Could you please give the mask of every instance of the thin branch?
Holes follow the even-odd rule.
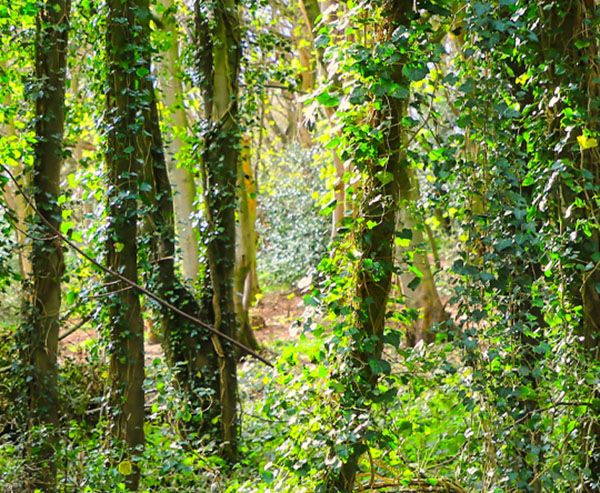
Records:
[[[88,315],[73,327],[64,333],[59,336],[59,341],[63,340],[78,330],[82,327],[88,322],[92,319],[92,315]]]

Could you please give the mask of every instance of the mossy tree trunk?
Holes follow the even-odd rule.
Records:
[[[583,307],[578,331],[586,364],[593,368],[600,356],[600,265],[598,261],[600,254],[600,234],[594,222],[600,215],[597,196],[600,186],[600,148],[597,144],[600,127],[600,71],[599,67],[600,39],[597,4],[594,0],[543,2],[542,9],[546,23],[540,38],[543,51],[539,54],[552,59],[551,70],[551,91],[560,86],[565,93],[571,90],[568,102],[563,95],[554,112],[549,132],[553,132],[557,141],[564,135],[565,126],[557,109],[568,103],[582,116],[581,128],[572,134],[572,146],[566,146],[553,159],[567,159],[576,171],[579,188],[574,188],[566,182],[563,186],[562,193],[569,201],[565,204],[572,212],[562,211],[561,221],[571,229],[572,249],[576,255],[576,262],[566,267],[573,278],[568,288],[574,305]],[[582,423],[584,446],[587,450],[591,477],[600,478],[600,422],[592,415]],[[587,132],[596,138],[595,145],[585,145]],[[588,234],[576,224],[580,222],[591,223]],[[598,481],[586,486],[586,491],[598,491]],[[597,399],[600,394],[597,390],[593,396]],[[591,411],[598,413],[598,405]]]
[[[138,143],[141,154],[146,156],[144,178],[148,191],[144,194],[151,209],[147,221],[149,225],[147,232],[151,238],[152,261],[153,267],[150,285],[153,292],[188,314],[209,324],[214,323],[212,311],[203,310],[188,287],[177,278],[175,267],[175,234],[172,190],[167,171],[155,91],[150,80],[146,79],[145,86],[150,99],[144,113],[145,130]],[[210,332],[161,304],[159,309],[164,351],[168,361],[175,373],[178,384],[187,396],[187,404],[193,417],[189,424],[185,424],[184,428],[201,435],[206,432],[213,433],[211,422],[219,415],[220,407],[219,403],[220,389],[218,360]]]

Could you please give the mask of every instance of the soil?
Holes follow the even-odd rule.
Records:
[[[260,298],[255,307],[251,309],[250,314],[253,328],[260,344],[266,346],[277,340],[287,340],[297,338],[297,332],[294,327],[294,322],[300,318],[304,311],[304,304],[301,296],[294,292],[277,292],[273,293],[267,293]]]
[[[260,345],[266,348],[278,340],[289,340],[297,337],[297,332],[294,328],[294,322],[301,316],[304,311],[302,296],[295,292],[275,292],[260,295],[256,305],[250,311],[251,321]],[[76,358],[85,358],[86,346],[90,340],[98,336],[97,330],[89,324],[83,328],[74,332],[61,341],[61,353]],[[162,357],[163,353],[160,342],[150,335],[152,327],[146,326],[147,340],[145,346],[146,363],[150,363],[153,359]],[[79,322],[75,319],[71,325],[75,325]]]

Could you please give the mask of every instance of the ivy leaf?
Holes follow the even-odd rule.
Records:
[[[384,342],[392,346],[396,349],[400,347],[401,341],[401,335],[400,331],[396,330],[390,330],[384,334]]]
[[[408,283],[407,287],[412,291],[414,291],[417,289],[421,282],[421,278],[419,277],[415,277]]]
[[[120,462],[118,466],[118,472],[123,475],[126,476],[132,474],[133,470],[132,464],[129,460],[125,460],[121,462]]]
[[[529,186],[535,183],[535,180],[531,175],[527,175],[523,181],[522,184],[523,187]]]
[[[330,38],[328,34],[324,33],[320,34],[316,37],[314,42],[317,49],[323,49],[327,47],[330,42]]]
[[[372,371],[375,375],[384,374],[391,374],[391,367],[390,363],[382,359],[374,358],[369,359],[369,365]]]
[[[502,239],[497,242],[496,241],[495,247],[496,251],[501,252],[511,247],[513,243],[513,239]]]
[[[577,140],[580,146],[581,150],[585,150],[597,147],[598,146],[598,142],[596,138],[591,138],[584,134],[577,136]]]
[[[325,92],[320,94],[316,97],[316,98],[318,102],[322,105],[326,107],[334,107],[338,105],[339,103],[339,96]]]
[[[428,67],[424,64],[419,64],[417,65],[407,65],[402,68],[403,75],[411,81],[416,82],[421,80],[425,78],[428,72]]]
[[[376,174],[376,177],[381,183],[384,186],[390,183],[394,180],[394,176],[393,173],[385,171],[381,171]]]

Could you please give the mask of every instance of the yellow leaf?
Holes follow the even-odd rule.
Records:
[[[523,73],[523,74],[516,78],[515,82],[518,84],[523,85],[526,83],[529,78],[529,77],[528,73]]]
[[[132,474],[133,470],[131,461],[125,460],[118,465],[118,472],[125,476]]]
[[[597,139],[589,137],[585,135],[580,135],[576,138],[579,144],[581,149],[584,150],[597,147],[598,143]]]

